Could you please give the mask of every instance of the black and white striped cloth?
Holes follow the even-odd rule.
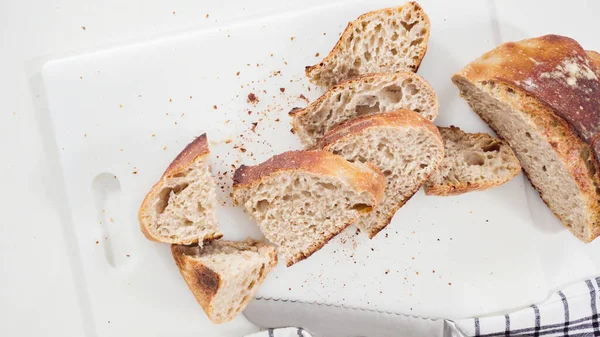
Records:
[[[506,315],[466,319],[456,321],[456,323],[467,336],[492,337],[506,336],[557,337],[555,336],[585,337],[600,336],[599,315],[600,291],[600,277],[599,277],[574,284],[552,295],[544,302]],[[283,329],[272,329],[254,334],[247,337],[312,337],[306,330],[295,328],[285,328]]]

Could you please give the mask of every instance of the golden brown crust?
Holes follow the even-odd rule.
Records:
[[[600,200],[597,190],[600,185],[600,170],[594,145],[598,145],[596,135],[600,125],[597,121],[600,117],[600,91],[597,66],[574,40],[562,36],[548,35],[537,38],[502,45],[475,60],[453,76],[452,80],[457,84],[464,82],[471,83],[481,88],[495,86],[503,96],[501,100],[510,103],[514,109],[525,112],[541,131],[553,149],[561,159],[579,188],[589,211],[590,222],[587,227],[588,236],[580,239],[588,243],[600,234]],[[557,214],[559,218],[571,230],[564,218]],[[539,193],[545,203],[549,205],[544,195]],[[574,69],[579,69],[578,73],[571,76]],[[527,168],[522,168],[528,178]],[[489,120],[485,121],[494,129]]]
[[[196,138],[181,151],[171,163],[163,174],[160,180],[156,183],[153,186],[145,197],[138,212],[138,218],[140,225],[140,229],[146,238],[152,241],[173,244],[184,244],[177,239],[167,239],[156,234],[148,229],[151,224],[147,223],[144,214],[150,206],[152,201],[159,197],[159,194],[165,184],[166,180],[183,171],[191,164],[201,159],[210,153],[206,134],[203,134]],[[206,242],[219,239],[224,235],[219,232],[206,235],[203,241]],[[190,243],[194,244],[198,242],[198,238]]]
[[[212,313],[213,309],[210,304],[222,285],[222,280],[218,273],[215,272],[205,266],[197,260],[189,257],[185,252],[186,246],[172,245],[171,249],[173,257],[179,269],[181,274],[189,288],[208,317],[212,319]]]
[[[596,64],[596,68],[600,69],[600,53],[599,53],[595,51],[587,50],[586,53],[589,58]]]
[[[166,170],[163,175],[163,177],[170,177],[182,171],[201,157],[207,156],[210,152],[208,145],[207,137],[206,133],[205,133],[196,138],[183,149],[171,163]]]
[[[290,151],[274,156],[268,160],[258,165],[252,166],[242,165],[234,172],[233,185],[234,190],[243,187],[259,183],[268,176],[272,174],[288,171],[302,171],[320,175],[325,175],[349,181],[356,189],[367,191],[376,198],[379,202],[383,196],[385,184],[385,179],[382,173],[375,166],[370,165],[371,170],[368,171],[354,164],[349,162],[342,157],[325,151],[317,150],[312,151]]]
[[[438,138],[439,142],[443,143],[440,133],[436,126],[428,120],[423,117],[419,114],[413,111],[402,109],[392,112],[388,112],[358,117],[341,124],[337,126],[324,136],[319,145],[320,148],[327,150],[329,146],[343,138],[353,134],[359,133],[369,128],[386,126],[393,127],[422,127],[427,129]]]
[[[354,25],[357,25],[373,16],[374,16],[382,12],[387,12],[392,13],[396,11],[401,11],[404,6],[410,6],[414,7],[413,11],[422,13],[423,19],[428,27],[430,26],[430,22],[429,18],[420,5],[414,1],[410,1],[398,7],[386,8],[365,13],[361,15],[356,19],[348,24],[344,31],[335,45],[328,55],[319,63],[312,66],[305,66],[305,73],[308,78],[312,80],[313,76],[313,72],[320,70],[324,65],[328,64],[343,47],[343,41],[354,32]],[[426,53],[430,33],[428,29],[427,34],[424,35],[422,44],[425,46],[422,51],[418,56],[418,60],[412,68],[413,72],[417,72]]]
[[[518,160],[508,145],[500,139],[495,138],[486,133],[466,133],[459,128],[453,125],[446,127],[439,127],[439,129],[447,129],[453,132],[459,132],[463,134],[463,136],[473,139],[493,139],[497,141],[500,147],[508,149],[512,154],[516,163],[518,164],[512,172],[510,177],[505,180],[496,180],[485,183],[469,183],[462,181],[449,184],[434,184],[429,181],[424,185],[424,191],[426,195],[447,196],[451,196],[458,195],[474,191],[481,191],[504,184],[518,175],[521,170],[520,165]]]
[[[211,269],[198,260],[194,258],[195,252],[187,253],[191,249],[200,249],[196,247],[177,245],[171,245],[171,249],[173,257],[184,280],[207,316],[213,323],[218,324],[224,323],[234,317],[225,317],[219,318],[214,316],[212,302],[215,297],[223,285],[223,280],[219,273]],[[246,250],[254,246],[258,252],[262,249],[268,249],[269,261],[263,267],[256,283],[256,286],[260,286],[263,282],[269,273],[277,264],[278,260],[275,248],[268,244],[248,238],[246,241],[240,242],[223,241],[219,243],[228,245],[240,250]],[[243,308],[253,299],[252,296],[248,296],[239,306]]]

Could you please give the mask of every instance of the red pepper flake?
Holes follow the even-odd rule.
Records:
[[[310,101],[302,94],[300,94],[299,98],[304,100],[308,102]]]
[[[218,109],[217,105],[213,105],[213,109],[216,109],[214,110]]]
[[[244,148],[239,148],[242,153],[245,153],[247,150]]]
[[[247,115],[249,115],[253,114],[252,113],[251,109],[250,111],[249,109],[247,113],[249,114]]]
[[[257,96],[253,93],[250,93],[249,95],[248,93],[247,100],[249,103],[254,103],[252,104],[259,102],[259,100]]]
[[[319,57],[321,55],[317,52],[315,55],[315,57]]]
[[[258,122],[253,122],[252,124],[251,131],[255,133],[257,132],[255,130],[258,124]]]
[[[284,93],[285,92],[285,88],[281,87],[280,90],[281,93]]]

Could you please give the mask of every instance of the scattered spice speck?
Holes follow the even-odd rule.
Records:
[[[169,98],[169,102],[172,102],[172,98]]]
[[[280,90],[281,93],[284,93],[285,92],[285,88],[281,87]]]
[[[278,118],[273,121],[278,122],[281,120]]]
[[[213,105],[213,109],[216,109],[214,110],[218,109],[217,105]]]
[[[225,144],[228,144],[232,142],[232,141],[233,140],[229,139],[225,141]]]
[[[86,31],[86,27],[85,26],[81,26],[82,30]]]
[[[236,76],[239,76],[240,75],[240,71],[239,70],[236,74]]]
[[[119,104],[119,107],[122,108],[124,106],[121,104]]]
[[[206,14],[205,18],[209,18],[209,14]]]
[[[191,99],[194,97],[191,95],[188,97]]]
[[[164,145],[163,150],[167,150],[167,146],[165,146]]]
[[[317,52],[315,55],[315,57],[319,57],[321,55]]]
[[[130,254],[126,254],[126,257],[130,257]]]
[[[152,137],[155,137],[156,135],[157,134],[152,134]]]
[[[99,241],[94,242],[96,243],[97,246],[99,243]]]
[[[255,133],[257,132],[255,130],[258,124],[258,122],[253,122],[252,124],[251,131]]]
[[[290,37],[290,40],[293,41],[294,41],[295,37]]]
[[[138,173],[137,171],[133,171],[132,174],[134,174],[134,175]]]

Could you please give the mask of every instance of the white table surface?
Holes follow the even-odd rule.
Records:
[[[171,32],[218,25],[244,17],[276,12],[285,8],[300,8],[320,1],[308,0],[291,4],[283,1],[255,0],[250,8],[241,0],[229,1],[231,10],[217,9],[217,2],[180,0],[173,1],[111,0],[100,1],[86,0],[5,0],[0,3],[0,138],[2,152],[0,184],[3,188],[0,227],[0,253],[2,257],[2,273],[0,277],[0,336],[31,336],[38,333],[47,336],[94,336],[93,332],[87,331],[79,309],[82,304],[73,290],[75,282],[70,267],[66,246],[72,233],[65,233],[61,226],[61,211],[53,201],[59,168],[47,159],[44,152],[45,144],[50,141],[40,129],[35,90],[31,84],[31,79],[48,59],[70,52],[138,39],[148,39]],[[500,33],[512,38],[552,32],[570,35],[580,41],[586,48],[600,50],[597,34],[600,24],[594,23],[600,15],[600,2],[592,0],[571,2],[567,5],[558,1],[545,1],[543,16],[533,19],[523,13],[540,11],[539,1],[495,1],[499,21],[508,23],[501,27]],[[239,336],[258,330],[240,316],[234,322],[220,327],[208,326],[198,336]],[[558,244],[562,234],[550,234],[537,244],[549,253],[548,265],[556,258],[567,256]],[[590,271],[579,270],[575,262],[571,270],[548,275],[549,281],[556,288],[576,276]],[[600,245],[596,242],[585,248],[600,271]],[[586,29],[578,29],[584,22]]]

